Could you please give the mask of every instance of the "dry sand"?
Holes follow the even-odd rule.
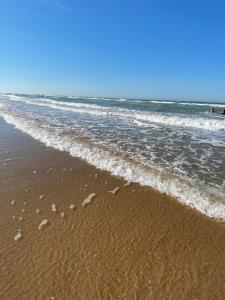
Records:
[[[48,148],[0,120],[0,277],[0,299],[114,299],[225,299],[225,225],[208,218],[187,207],[180,205],[177,201],[151,189],[134,184],[124,186],[125,180],[114,177],[64,153]],[[87,205],[82,206],[83,201],[92,193],[96,194]],[[40,223],[46,219],[47,223],[39,230]],[[120,187],[115,194],[108,192]],[[17,241],[13,240],[15,236],[20,237]]]

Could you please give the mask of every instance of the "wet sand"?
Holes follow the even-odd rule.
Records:
[[[164,195],[149,188],[133,184],[124,186],[125,180],[114,177],[62,152],[48,148],[0,120],[0,276],[0,299],[150,299],[225,299],[225,225],[208,218]],[[88,205],[83,206],[83,201],[92,193],[97,194]],[[46,218],[49,222],[39,230],[40,222]],[[14,239],[20,228],[22,238],[16,241]],[[57,212],[52,211],[52,203],[56,206]],[[65,214],[62,219],[61,212]]]

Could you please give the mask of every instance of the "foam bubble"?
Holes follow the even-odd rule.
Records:
[[[115,195],[119,190],[121,188],[117,187],[116,188],[110,191],[109,192]]]
[[[39,225],[38,229],[40,230],[45,226],[48,224],[48,220],[47,219],[43,219]]]
[[[19,230],[14,238],[15,241],[17,241],[21,239],[22,237],[22,235],[20,231]]]
[[[88,197],[83,200],[82,206],[85,206],[91,203],[92,201],[96,196],[96,194],[95,193],[91,193]]]

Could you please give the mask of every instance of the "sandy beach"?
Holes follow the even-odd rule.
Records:
[[[193,299],[225,299],[225,225],[203,215],[188,207],[182,205],[175,200],[150,188],[127,182],[115,177],[65,153],[49,148],[9,125],[0,118],[0,283],[0,298],[5,300],[32,299]],[[48,220],[40,225],[43,220]]]

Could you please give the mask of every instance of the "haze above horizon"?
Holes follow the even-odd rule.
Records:
[[[131,98],[164,99],[225,102],[225,20],[224,16],[225,8],[225,2],[221,0],[178,1],[154,0],[107,1],[99,0],[94,1],[88,0],[25,0],[17,1],[9,0],[0,4],[0,32],[1,36],[0,59],[0,90],[4,92],[78,95],[107,95],[111,97]]]

